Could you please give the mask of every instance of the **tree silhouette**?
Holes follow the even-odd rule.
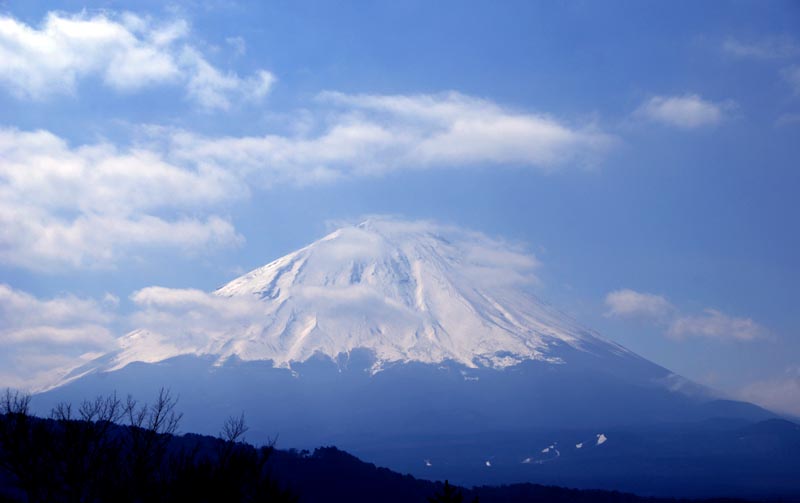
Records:
[[[273,451],[273,445],[256,448],[241,441],[247,429],[243,415],[229,418],[222,427],[221,438],[175,437],[181,416],[175,409],[178,399],[162,388],[153,404],[140,403],[129,396],[124,403],[114,395],[83,402],[76,410],[68,403],[57,404],[47,420],[29,414],[30,395],[8,390],[0,398],[0,502],[87,502],[152,503],[182,501],[207,502],[296,502],[296,496],[285,490],[270,476],[266,463]]]
[[[448,480],[445,481],[442,492],[438,493],[433,496],[428,498],[429,503],[463,503],[463,495],[460,489],[450,485]],[[474,501],[477,503],[477,500]]]

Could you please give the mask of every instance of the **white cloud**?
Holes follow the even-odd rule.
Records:
[[[81,216],[72,221],[31,209],[0,207],[0,224],[5,230],[0,235],[0,259],[5,263],[33,270],[48,271],[66,268],[111,267],[135,250],[174,248],[188,254],[196,253],[204,248],[238,246],[244,239],[236,233],[231,223],[213,215],[205,219],[182,218],[171,220],[145,215],[132,217],[119,215],[97,216]]]
[[[218,168],[207,166],[185,168],[165,161],[159,153],[134,148],[122,150],[105,143],[71,147],[62,139],[46,131],[24,132],[11,129],[0,129],[0,262],[38,270],[64,267],[107,266],[131,250],[158,247],[170,247],[185,250],[216,246],[237,245],[241,240],[230,222],[219,215],[185,216],[183,212],[206,213],[207,208],[247,195],[247,189],[238,178]]]
[[[204,338],[211,337],[218,332],[229,331],[232,327],[249,325],[264,312],[264,306],[255,296],[233,297],[223,297],[193,289],[178,289],[153,286],[142,289],[131,295],[131,299],[139,309],[131,317],[132,326],[164,333],[179,334],[202,333]]]
[[[269,93],[277,79],[274,75],[269,72],[262,70],[260,70],[253,76],[245,80],[243,86],[242,85],[244,99],[249,101],[258,102],[264,98]]]
[[[683,316],[675,318],[668,329],[667,335],[675,338],[698,337],[722,339],[731,339],[743,341],[749,341],[765,336],[766,330],[750,318],[744,318],[732,317],[713,309],[706,309],[703,314],[695,316]]]
[[[185,250],[238,244],[242,240],[230,222],[215,209],[247,198],[252,187],[266,188],[285,183],[304,185],[354,177],[377,176],[396,170],[463,169],[478,166],[517,166],[546,171],[593,163],[616,141],[590,124],[572,127],[546,116],[510,110],[489,101],[458,94],[399,96],[369,96],[326,93],[320,97],[321,108],[315,111],[310,125],[295,133],[237,137],[203,137],[190,132],[154,126],[140,128],[144,135],[133,146],[121,147],[105,142],[75,146],[47,131],[22,131],[0,128],[0,262],[42,271],[62,267],[108,266],[137,249],[167,247]],[[232,79],[205,65],[202,79],[191,85],[190,93],[207,106],[223,108],[230,105],[226,92]],[[254,100],[268,91],[272,76],[260,72],[247,86]],[[300,114],[301,120],[308,122],[308,114]],[[203,67],[196,53],[189,53]]]
[[[190,27],[183,19],[159,25],[146,18],[127,13],[117,16],[99,14],[91,16],[86,13],[68,15],[50,12],[37,29],[8,16],[0,16],[0,83],[18,98],[42,100],[54,95],[75,93],[78,81],[91,77],[100,78],[105,85],[119,92],[133,92],[157,85],[186,85],[188,97],[206,109],[227,109],[232,99],[261,100],[269,90],[275,76],[263,70],[251,77],[243,78],[231,72],[224,74],[209,63],[201,53],[187,42]]]
[[[591,164],[615,143],[614,138],[590,124],[572,127],[546,116],[509,110],[489,101],[452,92],[438,95],[347,95],[339,93],[323,93],[318,100],[326,107],[316,115],[325,121],[301,128],[302,133],[288,136],[276,135],[210,138],[176,130],[170,137],[172,155],[183,161],[213,163],[246,171],[268,185],[283,182],[309,184],[356,176],[374,176],[397,170],[464,168],[468,166],[497,165],[521,166],[550,171],[568,166]]]
[[[87,323],[96,325],[108,323],[112,317],[109,312],[95,301],[90,299],[82,299],[71,295],[67,295],[47,300],[40,300],[24,292],[16,290],[5,284],[0,284],[0,316],[3,320],[2,325],[5,335],[9,334],[8,330],[15,330],[20,327],[43,326],[79,326]]]
[[[605,303],[608,308],[607,316],[624,317],[638,317],[661,318],[671,313],[674,309],[672,305],[662,296],[647,293],[643,293],[628,289],[622,289],[610,292],[606,296]]]
[[[118,346],[124,352],[116,358],[117,369],[133,361],[153,362],[159,361],[183,354],[219,354],[231,351],[231,335],[236,334],[239,339],[237,345],[249,343],[241,335],[249,334],[256,339],[270,318],[263,303],[255,296],[224,297],[198,290],[169,288],[153,286],[145,288],[133,293],[130,297],[138,309],[129,316],[128,324],[137,328],[119,339]]]
[[[166,205],[196,207],[226,199],[232,193],[240,193],[245,190],[234,176],[220,169],[205,164],[192,170],[166,162],[159,153],[138,148],[120,149],[108,143],[102,143],[70,147],[65,140],[46,131],[25,132],[13,129],[0,129],[0,174],[3,184],[0,188],[3,201],[30,201],[41,207],[74,209],[89,213],[109,212],[116,213],[127,213],[134,209],[151,209]]]
[[[231,105],[231,97],[237,97],[242,100],[259,102],[268,94],[276,79],[271,73],[263,70],[259,71],[252,77],[242,79],[234,73],[229,72],[224,74],[206,61],[195,49],[185,48],[181,56],[180,60],[186,67],[191,69],[187,85],[187,92],[190,97],[204,108],[227,110]]]
[[[264,306],[254,297],[225,298],[198,290],[149,287],[133,293],[130,298],[136,307],[132,314],[123,316],[116,313],[117,297],[107,293],[101,301],[64,295],[49,299],[42,299],[0,283],[0,387],[7,386],[38,389],[58,381],[70,371],[94,358],[124,347],[133,340],[137,340],[137,348],[143,347],[152,355],[173,356],[183,351],[213,345],[214,340],[232,330],[246,332],[249,326],[264,320]],[[118,330],[123,326],[134,326],[137,330],[120,339]]]
[[[172,81],[178,77],[179,71],[171,55],[164,50],[166,46],[148,38],[148,33],[136,33],[141,29],[147,29],[141,18],[128,18],[128,25],[113,21],[105,16],[89,17],[83,14],[71,17],[49,13],[39,31],[6,15],[0,19],[0,78],[18,97],[41,98],[53,93],[73,92],[77,79],[93,74],[100,76],[109,86],[122,90],[129,90],[155,83]]]
[[[727,104],[719,104],[704,100],[696,94],[687,94],[682,96],[656,96],[648,100],[637,109],[635,115],[663,124],[684,129],[694,129],[711,126],[723,121],[725,109],[731,106]]]
[[[712,338],[722,340],[752,341],[767,336],[767,330],[750,318],[733,317],[711,308],[704,309],[702,314],[694,315],[683,314],[663,296],[626,289],[608,292],[605,298],[605,303],[608,308],[605,316],[625,318],[649,318],[661,324],[667,323],[666,336],[676,339],[684,339],[690,337]]]
[[[800,417],[800,368],[795,367],[787,369],[783,376],[754,382],[741,389],[739,395],[742,399],[753,402],[773,411],[791,414]]]
[[[736,57],[758,59],[780,59],[792,57],[800,54],[800,47],[795,40],[787,36],[781,37],[771,37],[753,41],[746,42],[735,38],[729,38],[724,41],[722,47],[723,51]]]
[[[254,298],[224,298],[197,290],[150,287],[135,292],[131,297],[137,308],[132,314],[124,316],[116,314],[116,305],[120,300],[108,293],[99,301],[64,295],[49,299],[42,299],[0,283],[0,386],[10,386],[28,389],[41,389],[58,381],[74,369],[97,357],[119,349],[136,337],[153,337],[159,347],[147,346],[156,354],[207,345],[226,331],[234,329],[246,329],[248,324],[256,322],[264,307]],[[133,326],[143,329],[118,338],[122,326]],[[147,331],[157,329],[158,335]]]
[[[87,353],[109,350],[115,347],[116,342],[110,327],[116,316],[114,310],[95,300],[66,295],[44,300],[0,283],[0,369],[0,386],[34,386],[51,380],[82,360]]]
[[[587,162],[613,145],[614,139],[589,124],[574,128],[545,115],[522,112],[506,109],[490,101],[453,92],[436,95],[352,95],[328,92],[320,95],[320,100],[344,107],[348,114],[359,112],[366,114],[364,123],[377,126],[412,141],[410,149],[404,153],[409,162],[424,165],[496,163],[514,164],[548,169],[572,162]]]

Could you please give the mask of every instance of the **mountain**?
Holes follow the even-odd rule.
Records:
[[[140,291],[135,300],[146,307],[137,319],[143,326],[121,338],[119,348],[66,375],[59,384],[35,398],[42,411],[61,400],[74,400],[115,391],[145,397],[165,385],[180,395],[189,430],[212,433],[227,415],[245,410],[256,440],[278,435],[283,446],[306,447],[335,444],[369,460],[424,477],[447,478],[463,483],[549,482],[563,480],[579,486],[658,491],[676,489],[669,482],[640,486],[627,474],[610,474],[601,482],[590,475],[608,463],[602,454],[641,444],[634,431],[674,435],[674,424],[689,424],[724,418],[740,425],[775,417],[752,404],[721,400],[711,392],[585,328],[534,295],[536,260],[514,245],[473,232],[426,222],[409,222],[380,218],[341,228],[318,241],[231,281],[211,294],[155,288]],[[639,449],[618,466],[639,466],[643,452]],[[571,477],[579,469],[585,477]],[[724,488],[727,474],[718,481]]]
[[[233,357],[246,361],[270,361],[284,369],[319,354],[335,360],[356,350],[368,350],[375,356],[375,373],[385,364],[415,362],[434,364],[449,361],[471,368],[508,368],[525,361],[565,364],[561,348],[567,347],[591,354],[612,355],[621,360],[642,363],[641,359],[626,349],[600,337],[539,300],[522,286],[534,279],[525,275],[534,266],[533,259],[484,236],[422,223],[370,220],[357,226],[342,228],[310,245],[237,278],[213,293],[227,299],[255,298],[261,301],[252,324],[231,327],[223,333],[198,341],[145,330],[136,330],[123,338],[120,350],[98,370],[115,370],[135,361],[154,362],[181,355],[211,355],[221,362]]]
[[[669,386],[695,386],[576,323],[529,292],[535,260],[508,245],[479,234],[422,222],[402,222],[391,220],[369,220],[357,226],[342,228],[310,245],[244,275],[213,292],[217,298],[230,300],[230,306],[250,311],[250,317],[210,334],[183,335],[156,329],[136,329],[121,339],[119,349],[66,376],[65,382],[88,371],[114,371],[134,362],[158,362],[179,356],[190,355],[213,358],[218,365],[234,359],[246,362],[271,361],[275,367],[287,368],[320,356],[339,362],[358,351],[371,353],[373,375],[388,365],[413,363],[438,364],[449,362],[471,369],[506,369],[529,361],[561,366],[581,357],[606,361],[607,370],[623,375],[633,375]],[[237,303],[243,299],[252,301],[242,306]]]

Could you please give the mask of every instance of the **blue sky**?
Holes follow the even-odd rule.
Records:
[[[221,1],[163,2],[0,2],[0,284],[0,379],[14,386],[34,382],[52,368],[103,350],[125,329],[133,292],[152,285],[208,290],[322,236],[334,222],[382,213],[455,224],[524,244],[540,261],[538,294],[614,340],[671,369],[734,395],[800,414],[800,320],[796,306],[800,281],[797,189],[800,185],[800,6],[791,2],[255,2]]]

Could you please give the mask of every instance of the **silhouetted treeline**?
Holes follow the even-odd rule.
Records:
[[[463,503],[473,502],[476,498],[482,503],[703,503],[743,503],[747,500],[728,499],[710,500],[641,497],[633,494],[602,490],[581,490],[535,484],[516,484],[500,486],[483,486],[470,489],[448,485],[445,489],[445,483],[422,480],[365,462],[348,453],[333,447],[321,447],[312,452],[276,450],[268,462],[274,476],[297,492],[301,503],[334,502],[363,503],[427,503],[431,501],[459,501],[459,494]]]
[[[290,502],[298,499],[284,490],[270,477],[266,464],[273,450],[272,446],[258,448],[239,442],[246,429],[243,417],[229,419],[223,427],[220,439],[198,438],[195,442],[188,442],[185,436],[179,443],[174,435],[181,417],[175,410],[176,400],[163,388],[153,404],[141,404],[129,397],[123,401],[113,395],[84,402],[74,410],[71,404],[61,404],[54,408],[50,420],[33,417],[29,412],[30,396],[8,390],[0,400],[0,467],[1,498],[6,501],[45,502],[194,502]]]
[[[54,408],[49,419],[30,415],[30,396],[10,391],[0,397],[0,502],[150,503],[169,502],[296,502],[401,503],[450,502],[515,503],[560,502],[583,503],[659,503],[699,501],[641,497],[617,492],[576,490],[530,484],[468,489],[419,479],[370,464],[333,447],[319,448],[313,451],[277,450],[271,445],[258,448],[242,442],[247,428],[243,416],[229,418],[222,427],[219,438],[191,434],[174,436],[182,415],[175,411],[176,399],[162,389],[153,405],[140,403],[129,397],[122,401],[114,395],[84,402],[76,407],[63,403]]]

